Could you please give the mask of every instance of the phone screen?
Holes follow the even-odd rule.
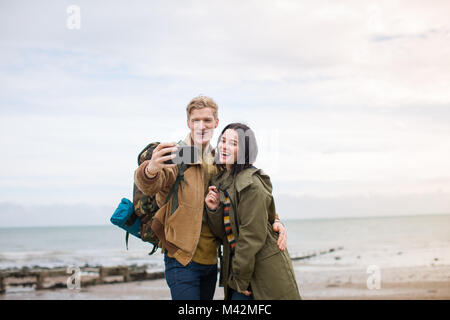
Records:
[[[165,161],[164,163],[169,164],[179,164],[183,163],[188,164],[192,164],[197,163],[198,159],[198,149],[194,146],[182,146],[177,148],[179,149],[171,154],[176,154],[176,156],[174,159]]]

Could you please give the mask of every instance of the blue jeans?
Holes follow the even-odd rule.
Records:
[[[217,264],[211,265],[204,265],[191,261],[188,265],[184,266],[178,262],[175,258],[167,257],[167,251],[164,255],[165,269],[165,279],[170,289],[171,295],[173,300],[213,300],[217,279]]]

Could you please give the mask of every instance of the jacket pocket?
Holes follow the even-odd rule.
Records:
[[[264,260],[265,259],[271,256],[281,252],[277,244],[278,234],[276,233],[272,230],[272,227],[268,222],[267,227],[267,234],[266,241],[262,249],[257,253],[255,257],[256,261]]]
[[[274,255],[281,252],[277,246],[269,245],[266,244],[256,255],[255,260],[257,261],[261,261]]]
[[[168,214],[166,221],[165,230],[166,240],[173,244],[184,251],[189,252],[193,252],[196,247],[200,232],[203,208],[196,208],[188,207],[181,203],[172,215]]]

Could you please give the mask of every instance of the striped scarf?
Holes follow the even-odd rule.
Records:
[[[227,237],[229,243],[233,251],[236,245],[235,239],[233,234],[230,219],[230,215],[229,210],[230,212],[231,202],[228,193],[225,192],[225,197],[223,213],[224,222],[225,230]]]

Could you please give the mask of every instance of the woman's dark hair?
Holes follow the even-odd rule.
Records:
[[[252,167],[253,163],[255,162],[258,151],[256,140],[254,133],[247,125],[240,123],[231,123],[226,126],[222,131],[218,139],[218,144],[220,143],[222,136],[226,130],[231,129],[235,130],[238,134],[238,148],[237,162],[232,165],[231,174],[236,175],[244,169]],[[218,163],[218,151],[216,157],[216,163]],[[221,164],[221,167],[223,170],[225,166]]]

